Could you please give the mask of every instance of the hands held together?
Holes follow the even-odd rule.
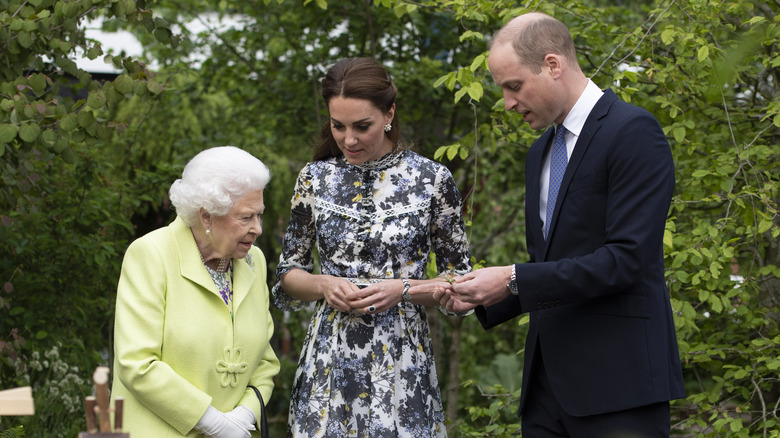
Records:
[[[510,266],[482,268],[464,275],[456,279],[450,290],[442,293],[434,293],[433,298],[449,311],[459,313],[471,310],[480,305],[489,306],[498,303],[511,294],[507,286],[511,275],[512,266]]]
[[[441,276],[430,280],[413,280],[408,291],[414,303],[428,306],[441,305],[451,312],[462,313],[472,310],[479,305],[488,306],[500,302],[510,294],[507,284],[511,275],[511,264],[510,266],[482,268],[457,278]],[[345,279],[331,276],[322,275],[319,284],[323,295],[330,306],[337,310],[345,312],[380,313],[396,305],[403,300],[404,282],[399,279],[379,282],[361,289],[355,284]]]
[[[403,291],[405,287],[403,280],[397,279],[378,282],[361,289],[355,284],[342,278],[322,275],[320,286],[323,295],[328,304],[335,309],[344,312],[355,312],[376,314],[385,311],[403,301]],[[428,280],[409,280],[410,286],[407,292],[415,304],[431,306],[438,305],[440,300],[436,297],[452,291],[452,285],[444,276]]]
[[[230,412],[224,413],[210,405],[195,427],[200,432],[205,436],[209,438],[250,438],[250,431],[256,430],[255,426],[256,418],[253,412],[247,406],[239,405]]]

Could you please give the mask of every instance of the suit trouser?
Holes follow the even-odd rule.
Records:
[[[577,417],[567,414],[556,398],[549,383],[541,353],[541,348],[536,348],[536,362],[532,367],[532,374],[523,410],[521,414],[522,434],[523,438],[569,437],[578,438],[643,438],[670,437],[670,411],[669,402],[662,402],[623,411],[581,417]]]

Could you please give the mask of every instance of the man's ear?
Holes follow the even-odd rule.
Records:
[[[563,60],[561,55],[556,54],[552,53],[548,53],[545,57],[543,63],[543,71],[548,72],[551,76],[555,77],[559,77],[562,73],[563,67]]]

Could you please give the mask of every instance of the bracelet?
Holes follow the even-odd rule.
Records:
[[[409,282],[406,278],[402,278],[403,284],[404,284],[404,288],[402,294],[402,298],[404,302],[408,302],[411,301],[412,297],[408,292],[411,286]]]

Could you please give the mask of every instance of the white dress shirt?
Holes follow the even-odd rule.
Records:
[[[588,116],[595,105],[604,93],[592,80],[588,79],[588,83],[574,106],[569,112],[564,120],[563,125],[568,131],[565,135],[567,154],[567,160],[571,158],[575,145]],[[550,149],[545,158],[540,178],[540,195],[539,212],[543,227],[546,220],[546,215],[549,186],[550,164]]]

